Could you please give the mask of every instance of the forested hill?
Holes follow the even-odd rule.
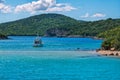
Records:
[[[113,29],[108,30],[99,34],[98,37],[100,38],[104,38],[105,39],[111,37],[116,37],[119,33],[120,35],[120,26],[117,27]],[[119,35],[119,37],[120,37],[120,36]]]
[[[120,50],[120,26],[118,26],[118,27],[104,32],[99,34],[99,36],[97,37],[104,38],[104,42],[102,44],[102,49],[109,50],[112,48],[114,48],[116,50]]]
[[[7,34],[8,35],[36,35],[36,32],[40,34],[40,35],[44,35],[48,32],[46,31],[50,29],[54,29],[54,28],[58,30],[61,35],[63,34],[67,35],[65,34],[68,34],[69,30],[67,30],[78,26],[79,25],[79,21],[76,20],[66,16],[59,14],[40,14],[42,15],[38,15],[23,19],[11,22],[0,24],[0,30],[1,32],[4,31],[3,33]]]
[[[38,33],[43,36],[69,36],[73,35],[76,36],[74,35],[85,36],[95,36],[100,33],[110,29],[112,29],[120,25],[120,19],[112,19],[110,18],[106,20],[103,20],[91,22],[82,21],[76,20],[67,16],[66,16],[59,14],[40,14],[42,15],[38,15],[34,16],[19,20],[11,22],[4,23],[0,24],[0,32],[7,35],[36,35]]]
[[[96,21],[91,22],[87,22],[83,23],[85,24],[81,30],[83,31],[82,35],[85,34],[87,35],[85,36],[95,36],[99,34],[108,30],[113,29],[119,26],[120,26],[120,19],[115,19],[107,18],[109,19]]]

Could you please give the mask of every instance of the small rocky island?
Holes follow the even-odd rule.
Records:
[[[9,38],[5,35],[1,34],[0,34],[0,40],[7,39]]]

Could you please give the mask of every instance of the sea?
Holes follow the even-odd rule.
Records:
[[[7,40],[0,40],[0,80],[120,80],[120,59],[119,57],[105,56],[99,54],[94,50],[99,49],[103,41],[90,38],[70,38],[44,37],[40,38],[42,39],[43,47],[33,47],[34,43],[34,40],[36,36],[9,36],[9,39]]]

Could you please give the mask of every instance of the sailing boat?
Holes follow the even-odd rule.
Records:
[[[34,43],[33,47],[42,47],[43,46],[42,41],[40,36],[37,36],[35,40],[34,39]]]

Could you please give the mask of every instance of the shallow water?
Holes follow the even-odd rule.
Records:
[[[120,59],[118,58],[109,57],[97,56],[99,55],[95,52],[83,51],[36,51],[38,52],[34,51],[30,52],[31,51],[21,51],[23,52],[17,51],[9,51],[11,52],[6,51],[2,51],[1,53],[0,51],[0,80],[120,80]]]
[[[96,40],[88,38],[42,38],[42,39],[44,43],[44,47],[40,48],[36,48],[32,47],[34,38],[36,38],[34,36],[26,37],[25,36],[23,37],[16,36],[16,37],[11,36],[12,39],[10,40],[4,40],[0,41],[0,80],[120,80],[120,58],[118,57],[108,57],[102,56],[98,54],[94,51],[88,51],[90,50],[94,50],[100,47],[100,45],[102,41],[100,40]],[[81,49],[77,51],[76,48],[78,47]],[[88,50],[86,51],[79,51],[81,50]]]

